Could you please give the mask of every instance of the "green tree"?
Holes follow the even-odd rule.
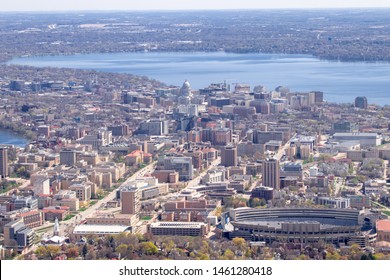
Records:
[[[309,257],[303,254],[300,255],[295,259],[300,260],[309,260]]]
[[[210,260],[210,258],[207,254],[201,253],[199,253],[198,256],[199,260]]]
[[[350,248],[350,253],[351,259],[357,260],[361,258],[362,252],[362,251],[359,245],[357,244],[352,244]]]
[[[257,207],[261,206],[261,203],[259,198],[250,198],[249,202],[249,206],[254,208]]]
[[[127,257],[128,253],[129,253],[129,249],[127,245],[125,244],[121,244],[117,246],[115,251],[120,254],[121,258],[123,258]]]
[[[50,245],[46,247],[48,255],[51,259],[53,259],[58,256],[61,250],[59,246],[54,245]]]
[[[222,207],[217,207],[214,212],[214,215],[218,217],[220,217],[222,213]]]
[[[26,171],[25,167],[21,166],[23,167],[21,167],[16,170],[16,174],[18,177],[25,178],[29,178],[30,176],[30,174]]]
[[[174,242],[171,240],[167,241],[169,242],[164,242],[163,245],[164,250],[165,248],[166,253],[170,253],[176,246]]]
[[[158,251],[158,247],[151,242],[149,241],[150,242],[145,242],[141,243],[141,250],[144,254],[149,255],[156,254]]]
[[[235,239],[234,237],[232,241],[234,245],[235,246],[239,248],[242,249],[246,246],[246,242],[244,238],[236,237]]]
[[[45,246],[42,246],[38,247],[35,251],[35,253],[38,259],[44,259],[48,257],[48,252]]]
[[[235,254],[234,253],[231,249],[227,249],[227,251],[226,249],[223,255],[224,258],[229,260],[233,260],[235,258]]]
[[[386,258],[385,254],[381,253],[376,253],[375,255],[374,253],[374,258],[377,260],[382,260],[386,259]]]
[[[84,258],[85,258],[88,252],[88,249],[87,244],[84,244],[83,248],[82,249],[82,254]]]
[[[327,260],[340,260],[340,256],[341,257],[336,251],[332,253],[331,252],[327,252],[326,257]]]

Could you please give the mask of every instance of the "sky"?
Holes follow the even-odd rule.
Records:
[[[0,11],[63,11],[102,10],[186,10],[199,9],[203,10],[210,9],[257,9],[308,8],[343,8],[352,7],[356,8],[367,7],[390,7],[390,0],[0,0],[2,2],[0,6]]]

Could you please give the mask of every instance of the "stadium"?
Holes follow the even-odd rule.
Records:
[[[347,244],[351,242],[366,243],[365,237],[361,234],[362,221],[361,223],[360,218],[359,210],[347,209],[300,208],[268,208],[264,209],[258,208],[237,208],[225,213],[222,221],[222,225],[229,238],[242,237],[248,240],[259,241],[263,241],[267,243],[271,243],[275,241],[291,243],[308,243],[317,242],[321,240],[328,243],[342,244],[343,243]]]

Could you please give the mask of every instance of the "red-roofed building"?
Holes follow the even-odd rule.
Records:
[[[143,162],[143,152],[139,150],[136,150],[127,155],[125,159],[126,165],[133,165],[142,164]]]
[[[213,148],[206,148],[201,150],[203,154],[203,159],[209,161],[213,161],[217,158],[217,154],[218,154],[217,150]]]
[[[390,220],[378,220],[376,224],[377,234],[377,242],[385,241],[386,242],[390,242]]]
[[[64,220],[70,213],[70,208],[67,206],[50,206],[52,207],[47,207],[42,210],[42,212],[44,216],[44,220],[49,221],[55,221],[56,218],[60,221]]]
[[[143,155],[143,159],[144,163],[145,163],[147,164],[152,162],[153,156],[152,154],[148,153],[144,153]]]
[[[33,210],[35,211],[31,211],[19,214],[18,217],[22,218],[23,219],[23,223],[29,228],[32,228],[41,226],[43,223],[43,215],[41,211],[39,211]]]

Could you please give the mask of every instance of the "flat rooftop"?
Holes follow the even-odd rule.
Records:
[[[336,133],[332,136],[337,137],[348,137],[352,136],[361,137],[375,137],[380,136],[376,133]]]
[[[378,220],[376,224],[376,227],[378,231],[385,231],[390,232],[390,220]]]
[[[95,225],[81,224],[83,225],[78,225],[74,228],[73,233],[74,234],[118,234],[127,231],[129,228],[129,226],[115,225]]]
[[[151,224],[151,228],[155,227],[174,228],[201,228],[205,223],[187,222],[159,222]]]

